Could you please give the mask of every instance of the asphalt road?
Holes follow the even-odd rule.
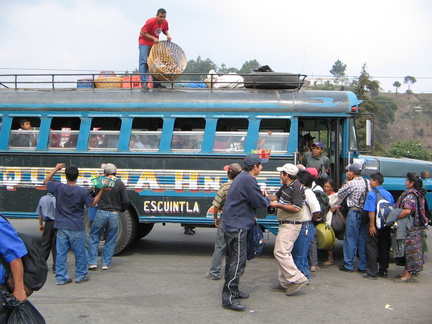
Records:
[[[48,323],[210,323],[322,323],[432,323],[432,253],[427,251],[425,268],[414,284],[394,284],[393,279],[403,268],[390,264],[389,278],[374,281],[363,279],[359,272],[349,273],[341,272],[335,265],[312,273],[312,283],[291,296],[269,291],[270,286],[277,284],[277,265],[272,253],[275,236],[266,233],[266,246],[262,255],[248,262],[245,273],[241,279],[240,290],[251,294],[243,303],[249,307],[244,313],[221,308],[221,290],[223,282],[205,279],[204,275],[209,269],[216,230],[208,228],[197,228],[194,236],[185,235],[178,224],[156,225],[151,233],[114,258],[111,270],[90,272],[90,281],[80,284],[73,283],[63,286],[56,286],[54,274],[50,273],[44,287],[29,298],[44,316]],[[12,220],[12,224],[20,231],[40,238],[36,220]],[[340,240],[335,247],[336,262],[341,264],[342,246]],[[70,253],[68,261],[70,275],[74,275],[74,259]],[[428,243],[432,251],[432,235],[428,235]],[[325,261],[326,254],[322,252],[319,263]],[[48,265],[53,265],[50,259]]]

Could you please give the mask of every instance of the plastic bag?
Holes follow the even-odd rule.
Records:
[[[46,322],[44,318],[40,313],[29,300],[26,301],[16,306],[14,306],[7,322],[7,324],[45,324]]]
[[[333,214],[331,220],[331,227],[333,228],[336,238],[340,239],[338,240],[344,240],[345,228],[346,225],[343,217],[341,212],[340,212],[338,208]]]

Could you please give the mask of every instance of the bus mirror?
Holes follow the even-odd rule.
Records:
[[[370,119],[366,120],[366,146],[372,147],[373,129],[373,124],[372,120],[368,120]]]

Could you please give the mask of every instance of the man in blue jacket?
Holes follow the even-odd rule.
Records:
[[[21,257],[27,254],[27,249],[15,230],[9,222],[0,215],[0,253],[5,262],[9,263],[11,272],[14,279],[14,285],[15,283],[14,291],[12,292],[15,298],[21,301],[25,301],[27,299],[25,290],[24,289],[24,279],[23,277],[24,271]],[[5,285],[7,273],[1,262],[0,265],[0,291],[7,292],[8,291]],[[0,323],[6,323],[11,310],[3,306],[0,301]]]
[[[224,209],[222,230],[223,230],[227,247],[227,252],[225,274],[225,281],[222,292],[222,307],[238,311],[243,311],[247,308],[236,299],[249,298],[248,294],[244,293],[239,290],[239,280],[245,269],[247,256],[247,232],[255,222],[257,208],[261,208],[268,207],[270,200],[266,191],[262,192],[256,179],[263,167],[263,164],[268,162],[268,159],[262,159],[256,154],[252,153],[247,155],[244,161],[245,165],[242,172],[233,180],[227,196]]]
[[[387,271],[389,264],[389,259],[391,243],[390,227],[382,227],[381,229],[377,229],[375,220],[377,209],[377,196],[373,189],[377,189],[382,196],[390,203],[394,206],[394,199],[391,193],[384,189],[382,186],[384,179],[383,175],[380,172],[370,175],[370,185],[372,189],[368,194],[363,209],[369,212],[369,229],[366,236],[366,245],[367,265],[366,272],[362,277],[366,279],[376,280],[377,275],[384,278],[387,278]]]

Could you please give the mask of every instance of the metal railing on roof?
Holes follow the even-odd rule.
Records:
[[[304,83],[306,76],[302,74],[259,72],[261,73],[239,74],[221,74],[223,75],[196,73],[166,74],[159,76],[159,80],[167,87],[172,89],[177,88],[200,89],[198,88],[217,89],[254,88],[259,89],[300,89]],[[132,73],[125,74],[107,73],[63,74],[0,74],[0,86],[11,89],[70,89],[74,88],[85,89],[112,88],[121,89],[128,89],[141,87],[140,77],[143,75],[157,77],[159,75]]]

